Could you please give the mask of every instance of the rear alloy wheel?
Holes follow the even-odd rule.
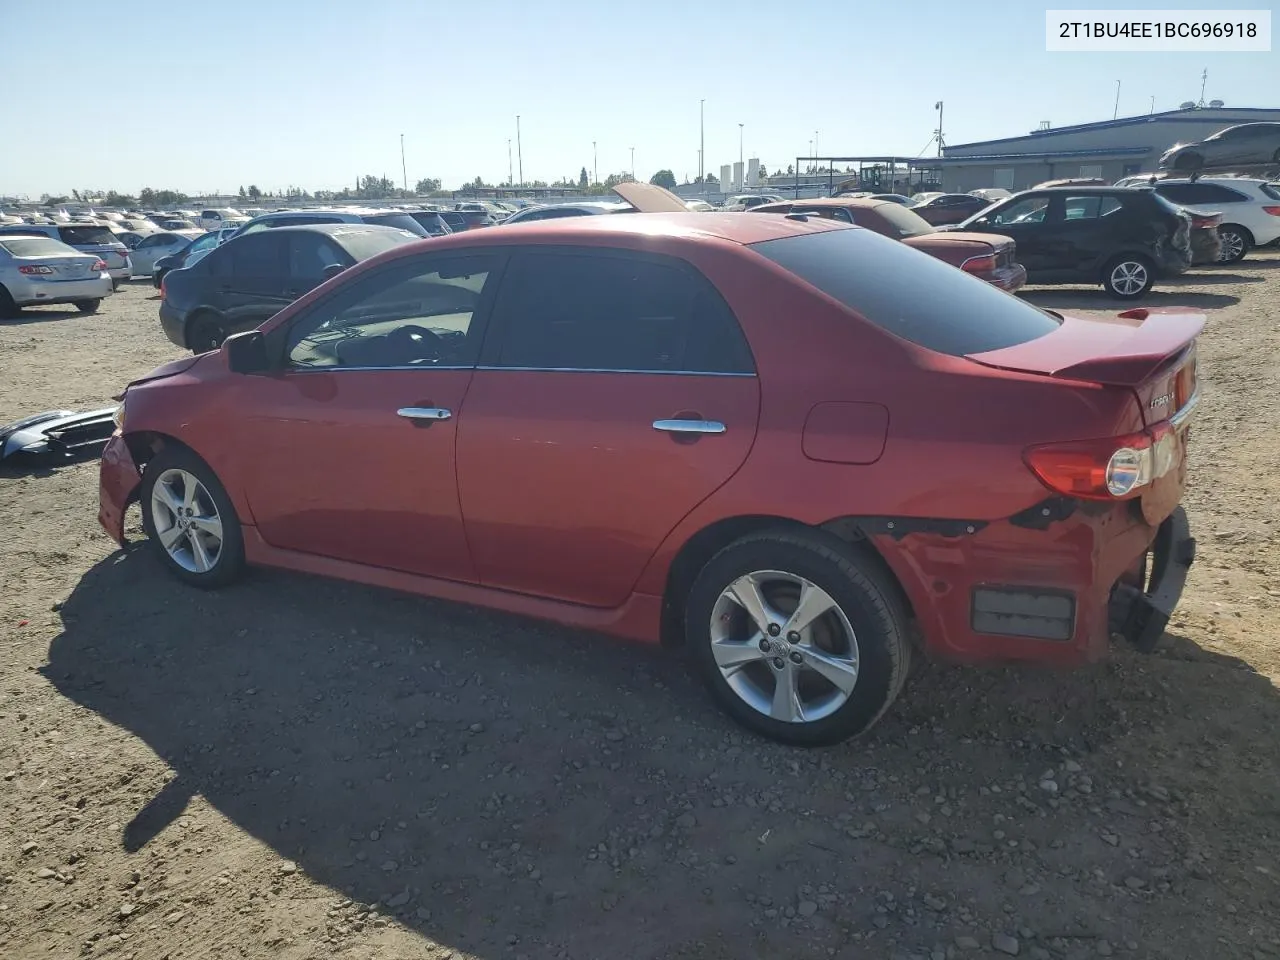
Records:
[[[1221,242],[1221,250],[1217,263],[1230,264],[1242,261],[1252,246],[1252,239],[1242,227],[1234,224],[1225,224],[1219,227],[1219,235]]]
[[[865,732],[879,719],[901,690],[910,663],[904,616],[897,595],[874,564],[850,552],[842,542],[817,534],[779,531],[746,537],[719,552],[699,574],[686,604],[686,633],[698,672],[724,710],[745,727],[780,742],[809,746],[835,743]]]
[[[209,588],[225,585],[238,577],[244,568],[243,540],[239,522],[228,496],[212,470],[194,454],[182,448],[163,449],[146,467],[140,492],[144,528],[164,565],[182,579],[197,586]]]
[[[75,301],[74,305],[79,312],[83,314],[93,314],[97,312],[102,302],[102,299],[88,299],[84,300]]]
[[[1115,258],[1108,263],[1104,270],[1102,283],[1105,290],[1114,297],[1122,299],[1137,299],[1147,295],[1154,282],[1153,270],[1150,261],[1138,255],[1123,255]]]
[[[188,323],[186,339],[188,348],[195,354],[199,354],[219,349],[226,337],[226,334],[217,318],[209,313],[199,313]]]

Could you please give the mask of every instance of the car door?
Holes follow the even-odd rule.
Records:
[[[671,530],[740,468],[754,440],[760,392],[751,355],[733,314],[716,289],[688,263],[669,257],[595,248],[546,248],[515,253],[495,303],[494,326],[464,405],[458,439],[459,485],[468,540],[480,582],[491,587],[605,608],[625,602],[644,567]]]
[[[1045,193],[1030,193],[1017,196],[997,205],[965,226],[967,230],[1002,234],[1015,240],[1018,261],[1026,268],[1029,281],[1050,282],[1060,278],[1062,271],[1061,251],[1053,233],[1053,226],[1048,221],[1052,195]]]
[[[174,245],[170,242],[175,235],[170,233],[161,233],[144,237],[131,252],[131,258],[135,272],[141,274],[150,274],[153,269],[156,260],[175,251]]]
[[[1104,263],[1114,253],[1122,235],[1121,226],[1125,217],[1122,203],[1114,196],[1095,193],[1073,195],[1069,193],[1055,199],[1047,226],[1055,234],[1054,243],[1061,252],[1061,268],[1082,279],[1096,280]]]
[[[269,337],[284,361],[276,372],[243,378],[239,404],[245,456],[239,467],[258,534],[275,548],[462,582],[475,582],[459,504],[454,455],[459,418],[480,347],[493,286],[504,262],[501,253],[452,252],[397,260],[338,289]]]
[[[238,238],[220,250],[214,277],[214,294],[228,332],[236,332],[255,328],[294,299],[286,293],[288,286],[288,244],[286,235],[273,231],[265,231]]]

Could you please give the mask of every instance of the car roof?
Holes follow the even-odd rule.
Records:
[[[875,199],[867,196],[857,197],[849,196],[807,199],[775,201],[766,206],[802,206],[833,207],[837,208],[853,206],[870,208],[874,208],[886,205],[896,205],[891,201]]]
[[[1024,191],[1020,194],[1014,194],[1015,197],[1025,194],[1034,193],[1038,194],[1045,193],[1057,194],[1068,193],[1075,195],[1081,195],[1098,194],[1102,195],[1120,192],[1131,193],[1131,188],[1111,186],[1099,186],[1062,186],[1035,188]],[[1013,197],[1002,198],[1006,200],[1014,198]]]
[[[321,233],[333,236],[372,233],[390,233],[403,234],[411,232],[398,227],[359,223],[323,223],[321,224],[302,224],[282,227],[260,232],[256,231],[248,236],[274,236],[282,234],[303,233]]]
[[[424,240],[438,249],[447,245],[466,246],[497,244],[570,244],[599,245],[605,237],[618,237],[621,246],[631,246],[632,238],[662,237],[695,241],[721,241],[742,245],[836,229],[858,229],[846,224],[838,224],[824,219],[796,220],[784,217],[750,217],[734,213],[714,213],[689,211],[681,213],[638,213],[628,216],[598,216],[527,221],[506,226],[499,230],[472,231]]]

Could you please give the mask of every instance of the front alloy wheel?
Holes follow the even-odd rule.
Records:
[[[167,470],[158,477],[152,489],[150,506],[152,526],[161,545],[173,562],[182,569],[195,574],[208,573],[216,567],[221,557],[223,546],[223,524],[217,505],[200,480],[186,470],[175,468]]]

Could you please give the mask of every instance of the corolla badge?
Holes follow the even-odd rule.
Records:
[[[1173,393],[1167,393],[1157,396],[1151,399],[1149,403],[1149,408],[1154,410],[1167,405],[1173,400]]]

